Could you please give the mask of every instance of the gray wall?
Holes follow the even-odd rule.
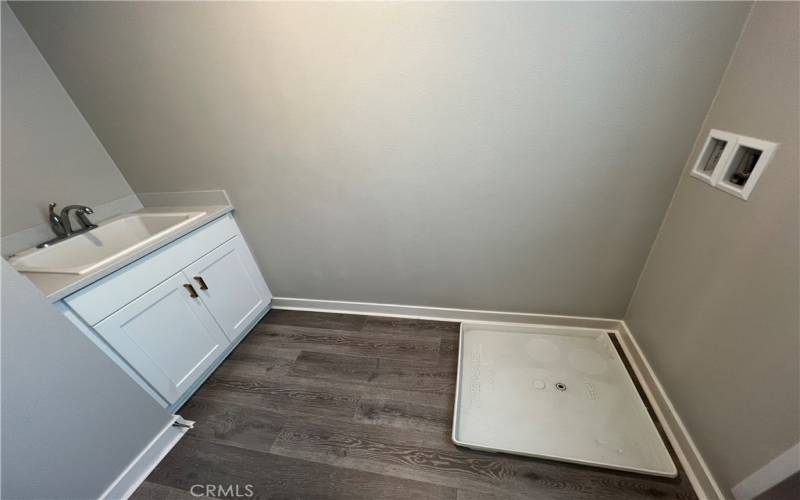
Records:
[[[109,202],[132,194],[131,189],[111,159],[17,20],[5,2],[2,2],[2,171],[0,179],[2,183],[0,234],[5,236],[46,222],[47,204],[51,201],[64,205],[72,203],[86,204],[91,206]]]
[[[2,382],[2,480],[1,499],[97,498],[171,418],[160,406],[56,310],[31,283],[2,260],[0,375]],[[2,234],[6,235],[44,223],[44,209],[48,201],[102,203],[131,194],[131,190],[6,4],[2,4]]]
[[[96,499],[149,442],[168,422],[170,415],[162,408],[52,306],[31,283],[2,259],[2,293],[0,362],[2,382],[2,487],[0,495],[3,499]]]
[[[798,130],[800,87],[798,80],[800,3],[757,3],[686,167],[690,167],[709,128],[717,128],[782,143],[747,203],[684,174],[627,313],[627,321],[720,483],[728,489],[800,440],[800,359],[798,243],[800,224]]]
[[[714,94],[749,6],[742,3],[462,4],[388,3],[30,3],[13,3],[14,10],[135,191],[225,188],[238,208],[237,217],[273,290],[278,296],[621,317],[699,127]]]

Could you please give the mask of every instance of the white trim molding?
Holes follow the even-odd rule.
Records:
[[[114,480],[100,497],[100,500],[109,500],[128,499],[167,454],[193,425],[193,421],[185,420],[179,415],[174,415],[167,424],[133,460],[118,477]]]
[[[617,330],[620,320],[613,319],[573,316],[494,311],[438,307],[360,302],[274,297],[271,304],[274,309],[297,310],[383,316],[448,321],[478,321],[566,326],[570,326]]]
[[[699,498],[704,499],[724,500],[730,496],[724,494],[710,470],[691,436],[632,333],[624,321],[620,321],[618,330],[620,343],[668,438],[690,482]]]
[[[800,471],[800,443],[797,443],[743,480],[731,489],[735,499],[740,500],[747,500],[755,498],[780,483],[794,474]]]

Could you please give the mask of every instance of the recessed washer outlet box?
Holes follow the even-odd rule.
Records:
[[[691,175],[712,185],[716,183],[715,174],[718,166],[723,165],[728,161],[736,145],[737,139],[737,135],[719,130],[712,129],[709,133],[702,150],[696,161],[692,170]]]
[[[748,199],[757,182],[769,163],[777,147],[775,143],[743,136],[739,136],[734,150],[724,169],[720,169],[720,174],[715,186],[720,189],[744,200]]]
[[[761,175],[770,161],[777,147],[776,143],[714,129],[712,129],[691,171],[691,175],[719,189],[744,200],[748,199]]]

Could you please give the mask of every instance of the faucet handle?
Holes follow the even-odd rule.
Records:
[[[70,231],[68,227],[64,225],[64,221],[54,210],[56,203],[50,203],[49,206],[49,216],[48,216],[51,228],[58,238],[62,238],[67,235]]]
[[[90,207],[86,206],[80,206],[75,212],[78,220],[83,229],[92,229],[97,227],[97,225],[91,222],[87,216],[94,213]]]

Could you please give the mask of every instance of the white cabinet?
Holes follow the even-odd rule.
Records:
[[[175,402],[203,373],[230,343],[211,315],[197,297],[192,297],[185,286],[188,282],[180,272],[96,325],[95,330],[157,391],[170,403]]]
[[[208,224],[73,294],[63,300],[70,313],[67,317],[80,326],[119,364],[166,406],[176,407],[183,403],[254,325],[269,309],[271,294],[233,218],[229,214]]]
[[[253,320],[266,306],[269,299],[269,292],[266,288],[244,242],[237,237],[228,241],[185,269],[184,274],[193,285],[199,297],[211,313],[228,338],[232,340],[239,336]]]

